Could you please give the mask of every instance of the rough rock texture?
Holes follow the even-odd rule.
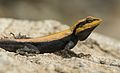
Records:
[[[4,50],[5,49],[0,48],[0,73],[120,73],[120,42],[102,35],[96,33],[92,33],[90,37],[85,41],[81,42],[78,43],[75,48],[72,49],[73,52],[80,55],[82,57],[77,57],[71,54],[67,54],[72,57],[67,58],[60,54],[48,53],[42,54],[38,54],[34,56],[24,56],[17,54],[13,52],[9,52]],[[12,19],[6,19],[2,18],[4,19],[0,19],[0,33],[1,37],[5,36],[10,37],[12,36],[8,33],[12,32],[16,34],[20,33],[25,34],[28,36],[34,37],[41,36],[64,30],[65,29],[69,28],[69,27],[60,23],[56,21],[51,20],[39,21],[18,20]]]

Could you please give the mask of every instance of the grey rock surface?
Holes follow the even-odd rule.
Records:
[[[80,58],[69,54],[72,57],[68,58],[62,57],[65,55],[51,53],[37,54],[33,56],[24,56],[17,54],[13,52],[5,51],[4,49],[0,48],[0,73],[120,73],[120,42],[110,38],[96,33],[92,33],[90,37],[86,40],[82,42],[80,41],[79,40],[78,44],[71,50],[75,53],[80,55],[81,57]],[[42,36],[50,34],[54,32],[58,32],[69,28],[68,26],[64,25],[63,26],[60,22],[52,20],[38,21],[19,20],[13,19],[7,19],[2,18],[1,20],[0,18],[0,37],[6,37],[4,36],[10,37],[12,36],[8,33],[12,32],[16,34],[16,35],[19,33],[24,34],[28,36],[33,37]]]

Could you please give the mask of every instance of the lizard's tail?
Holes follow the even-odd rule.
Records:
[[[12,51],[15,52],[17,48],[23,47],[21,45],[23,44],[21,43],[9,40],[0,40],[0,48],[2,48],[8,51]]]

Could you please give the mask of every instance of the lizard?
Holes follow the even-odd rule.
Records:
[[[0,42],[0,47],[8,51],[13,52],[17,52],[21,54],[22,53],[26,53],[24,52],[36,54],[49,53],[57,52],[65,49],[72,49],[76,45],[78,41],[82,41],[86,39],[87,39],[87,38],[96,27],[100,24],[102,20],[99,18],[97,18],[90,16],[87,17],[83,19],[80,19],[77,23],[70,26],[70,28],[60,32],[55,33],[45,36],[33,38],[21,38],[17,39],[19,38],[11,39],[1,39]]]

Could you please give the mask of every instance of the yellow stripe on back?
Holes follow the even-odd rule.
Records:
[[[66,30],[61,32],[60,32],[46,36],[39,37],[35,38],[27,39],[15,39],[15,41],[20,42],[46,42],[60,39],[65,37],[71,34],[73,32],[70,30]]]

